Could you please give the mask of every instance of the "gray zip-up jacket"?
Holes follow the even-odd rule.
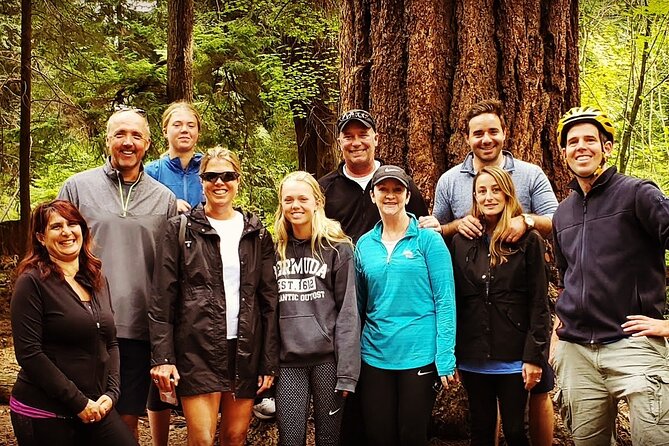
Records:
[[[279,329],[281,341],[280,365],[286,367],[301,367],[319,364],[331,361],[337,363],[337,379],[336,390],[354,391],[360,371],[360,320],[358,315],[355,285],[355,274],[352,247],[346,244],[336,244],[332,247],[326,245],[315,256],[311,250],[311,241],[291,238],[287,246],[285,261],[277,260],[275,269],[279,290]]]
[[[104,272],[109,282],[118,338],[142,340],[149,340],[147,309],[147,303],[152,291],[152,282],[157,239],[163,232],[168,218],[176,214],[176,198],[171,191],[142,171],[137,181],[130,185],[123,185],[121,175],[112,167],[109,157],[103,166],[75,174],[64,183],[57,198],[70,201],[77,206],[89,225],[95,242],[94,247],[95,254],[102,260]]]

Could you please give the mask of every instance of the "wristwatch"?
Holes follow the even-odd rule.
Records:
[[[526,225],[528,229],[529,230],[534,229],[535,226],[535,222],[533,218],[528,214],[521,214]]]

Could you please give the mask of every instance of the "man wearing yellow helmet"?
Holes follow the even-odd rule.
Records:
[[[593,107],[575,107],[568,111],[559,121],[557,129],[557,138],[559,147],[565,149],[567,156],[567,167],[579,179],[586,180],[591,184],[602,172],[607,159],[610,155],[613,145],[615,129],[610,119],[603,112]],[[584,157],[585,152],[575,150],[579,141],[579,136],[583,133],[588,134],[587,145],[596,146],[601,143],[601,156],[591,157]],[[569,131],[579,123],[578,129],[574,129],[568,142]],[[569,155],[573,157],[579,156],[578,160],[574,159],[570,160]]]
[[[554,244],[562,291],[556,305],[556,331],[559,341],[551,343],[555,346],[553,358],[565,421],[577,446],[609,446],[614,433],[618,399],[626,399],[630,410],[632,444],[637,445],[669,444],[669,350],[664,338],[631,335],[625,329],[626,316],[632,314],[660,320],[666,309],[664,254],[669,247],[669,199],[651,182],[622,175],[606,164],[613,148],[615,131],[610,119],[600,110],[590,107],[576,107],[566,113],[558,124],[557,139],[569,168],[576,177],[569,187],[574,190],[559,206],[553,217]]]

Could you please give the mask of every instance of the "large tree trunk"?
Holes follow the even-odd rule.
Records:
[[[167,95],[170,102],[178,100],[185,100],[189,102],[193,101],[193,54],[192,41],[194,18],[194,9],[193,0],[168,0],[168,64]]]
[[[550,178],[558,195],[564,196],[568,179],[554,136],[557,122],[565,111],[578,103],[578,19],[577,0],[349,0],[344,0],[342,10],[340,90],[342,109],[361,108],[370,110],[376,118],[380,135],[379,156],[388,162],[401,164],[411,172],[426,198],[431,203],[436,182],[443,172],[461,161],[469,149],[463,137],[465,113],[472,104],[483,99],[498,98],[504,102],[508,127],[506,147],[517,157],[540,165]]]

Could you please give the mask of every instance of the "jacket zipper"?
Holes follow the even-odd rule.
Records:
[[[131,185],[128,191],[128,195],[124,201],[122,184],[120,174],[117,174],[117,178],[119,189],[119,193],[121,204],[122,214],[119,216],[126,217],[132,190],[137,185],[141,178],[143,172],[140,172],[138,177],[136,181]]]
[[[95,356],[96,360],[100,356],[99,349],[100,329],[99,312],[95,304],[95,295],[91,294],[90,304],[91,306],[91,311],[89,311],[84,302],[80,299],[78,294],[74,290],[68,282],[67,286],[68,285],[72,291],[80,306],[83,307],[84,311],[92,318],[95,323],[96,329],[96,336],[94,340],[95,344]],[[94,373],[95,380],[94,381],[96,384],[98,381],[99,369],[96,365]],[[102,394],[104,394],[105,387]]]
[[[580,253],[580,271],[581,281],[580,304],[579,310],[582,314],[586,314],[584,310],[585,306],[586,279],[586,275],[584,273],[584,263],[586,260],[585,248],[587,244],[586,242],[587,232],[587,194],[583,198],[583,210],[582,219],[583,217],[581,242]],[[590,330],[590,344],[594,344],[594,331],[592,327]]]
[[[393,254],[402,240],[407,237],[406,232],[397,242],[393,248],[392,251],[388,252],[387,248],[385,244],[384,245],[381,239],[379,239],[379,241],[387,252],[386,263],[386,265],[389,265]]]
[[[96,358],[99,358],[100,354],[99,349],[100,344],[99,340],[101,335],[100,330],[101,328],[99,316],[99,312],[97,307],[95,304],[95,295],[93,294],[90,301],[91,305],[91,313],[94,318],[96,326],[96,333],[95,346]],[[100,370],[97,366],[96,369],[95,382],[97,383],[99,379],[98,374]],[[105,387],[102,391],[101,395],[105,394],[106,386],[105,382]]]
[[[248,227],[246,218],[243,218],[244,226],[239,240],[238,253],[240,264],[240,300],[239,305],[238,326],[237,341],[235,344],[235,351],[233,352],[235,356],[235,367],[233,379],[231,385],[231,392],[234,400],[236,400],[236,387],[239,374],[238,354],[240,341],[242,338],[239,326],[239,322],[241,319],[241,313],[243,308],[242,301],[241,285],[243,282],[244,268],[246,259],[242,259],[241,246],[242,242],[248,235],[256,231],[256,229]],[[259,239],[263,236],[259,235]]]
[[[491,335],[492,337],[492,327],[491,318],[492,304],[490,298],[490,284],[491,278],[490,255],[488,251],[487,258],[487,263],[488,267],[487,269],[487,273],[485,277],[485,303],[487,307],[488,317],[488,326],[489,330],[488,341],[488,345],[491,346],[492,342]],[[491,356],[490,348],[487,355],[489,360]]]

